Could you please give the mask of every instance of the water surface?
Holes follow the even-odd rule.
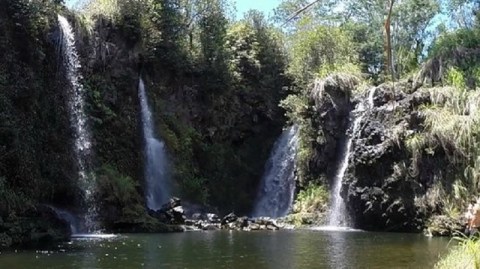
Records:
[[[190,232],[174,234],[124,235],[108,239],[79,239],[59,246],[54,250],[48,252],[30,251],[0,253],[0,268],[116,268],[180,268],[184,269],[209,268],[238,268],[242,269],[283,268],[391,268],[432,268],[440,256],[447,252],[448,239],[440,238],[427,238],[422,235],[341,231],[325,231],[298,230],[294,231],[260,232]]]

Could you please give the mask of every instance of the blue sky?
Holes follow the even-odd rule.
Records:
[[[272,12],[273,9],[279,5],[280,1],[281,0],[236,0],[237,16],[238,17],[242,17],[243,13],[251,9],[256,9],[263,12],[267,15]]]
[[[236,7],[237,13],[236,12],[237,18],[241,18],[245,12],[251,9],[256,9],[263,12],[267,15],[272,12],[273,9],[278,6],[281,1],[282,0],[235,0]],[[79,0],[65,0],[66,4],[69,8]]]

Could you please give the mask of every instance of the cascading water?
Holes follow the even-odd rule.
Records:
[[[143,80],[140,77],[139,84],[139,96],[141,107],[141,111],[142,123],[145,147],[144,151],[145,153],[145,194],[147,201],[147,207],[152,210],[159,210],[163,204],[168,201],[170,189],[169,179],[168,162],[164,143],[156,138],[155,139],[153,121],[151,112],[149,108],[148,101]]]
[[[367,98],[361,101],[351,113],[351,117],[353,120],[351,126],[351,133],[348,137],[345,145],[341,161],[337,172],[334,178],[334,184],[332,192],[331,206],[332,206],[328,219],[328,225],[333,227],[344,226],[348,226],[348,220],[345,213],[345,204],[341,194],[342,182],[349,163],[349,159],[351,155],[351,149],[353,141],[360,129],[360,124],[367,110],[374,108],[374,95],[376,88],[372,87],[368,92]]]
[[[73,214],[66,210],[60,209],[52,206],[48,206],[56,213],[57,217],[65,221],[70,225],[70,229],[72,234],[76,234],[79,233],[79,225],[76,216],[73,215]]]
[[[95,180],[92,175],[88,175],[88,170],[90,165],[89,161],[91,152],[91,137],[87,121],[87,117],[85,113],[85,91],[80,81],[82,78],[80,72],[80,63],[75,46],[75,37],[71,26],[65,17],[58,15],[58,19],[61,35],[59,41],[59,47],[66,73],[66,77],[70,84],[68,91],[68,106],[71,126],[74,130],[74,136],[75,142],[74,146],[79,176],[80,184],[84,192],[84,201],[87,206],[84,223],[85,229],[90,232],[98,229],[96,222],[97,212],[93,197],[95,189]]]
[[[291,126],[283,132],[279,139],[275,143],[274,147],[268,160],[265,167],[265,171],[261,181],[261,187],[257,199],[253,214],[256,217],[264,216],[276,218],[285,216],[288,212],[293,202],[295,186],[295,180],[294,175],[296,154],[298,145],[298,126]]]
[[[373,109],[375,105],[374,102],[374,96],[376,91],[376,87],[372,87],[368,92],[368,101],[369,109]]]

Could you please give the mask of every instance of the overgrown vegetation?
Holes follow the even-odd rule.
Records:
[[[96,179],[98,187],[96,200],[104,212],[119,211],[115,214],[111,213],[105,217],[110,218],[106,221],[114,221],[114,223],[138,223],[143,221],[146,217],[146,212],[143,199],[139,193],[140,185],[130,177],[122,175],[111,166],[109,165],[104,165],[96,174]]]
[[[303,225],[307,225],[312,224],[319,225],[324,223],[327,210],[327,205],[329,201],[329,192],[325,186],[315,184],[311,183],[306,187],[299,192],[295,201],[293,209],[290,215],[285,219],[289,222],[297,226]]]
[[[436,264],[434,268],[441,269],[475,269],[480,268],[480,240],[475,236],[470,238],[454,238],[454,241],[458,242],[458,245],[452,247],[451,251]]]

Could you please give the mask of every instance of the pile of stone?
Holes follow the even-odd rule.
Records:
[[[158,210],[149,210],[149,215],[157,219],[163,223],[173,225],[183,225],[186,230],[223,230],[246,231],[271,230],[271,231],[278,230],[282,228],[290,228],[278,223],[275,219],[267,217],[250,218],[245,216],[240,217],[233,213],[231,213],[221,218],[217,214],[211,213],[193,213],[190,218],[186,217],[184,209],[179,198],[173,197]]]
[[[189,230],[226,230],[245,231],[268,230],[278,230],[283,227],[277,224],[276,220],[266,217],[254,218],[250,218],[245,216],[239,217],[233,213],[227,215],[220,219],[216,214],[211,213],[203,214],[197,213],[192,215],[192,219],[186,220],[185,224]]]

